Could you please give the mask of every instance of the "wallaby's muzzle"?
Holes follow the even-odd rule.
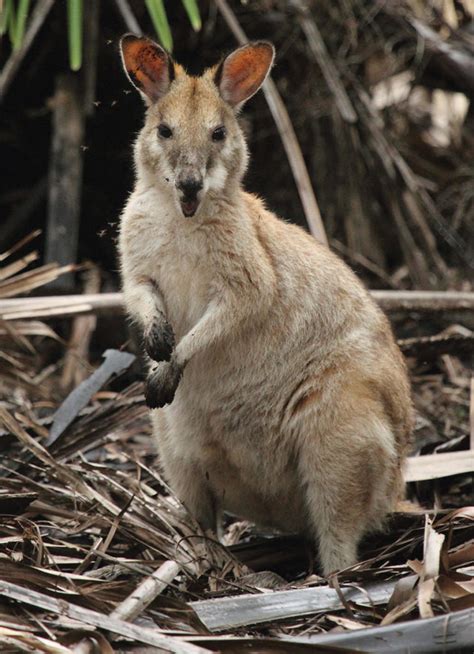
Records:
[[[179,192],[179,196],[181,208],[185,217],[192,217],[196,212],[200,203],[201,199],[200,197],[203,186],[202,179],[195,177],[186,177],[177,181],[177,188]]]

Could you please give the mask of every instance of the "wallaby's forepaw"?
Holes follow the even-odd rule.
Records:
[[[171,361],[163,361],[157,364],[150,372],[145,385],[145,398],[147,406],[152,409],[159,408],[171,403],[174,399],[175,393],[182,375],[182,369],[173,358]]]
[[[158,362],[170,360],[175,344],[175,338],[173,330],[171,326],[162,315],[154,319],[149,328],[145,330],[144,339],[144,345],[146,352],[151,359]]]

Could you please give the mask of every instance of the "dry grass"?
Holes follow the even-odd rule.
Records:
[[[420,498],[424,511],[412,505],[392,517],[385,534],[371,536],[363,545],[360,563],[332,580],[333,591],[319,575],[307,545],[296,537],[260,534],[249,524],[228,520],[225,547],[200,530],[160,477],[141,385],[131,374],[91,390],[84,401],[69,400],[70,426],[52,430],[55,414],[67,395],[60,381],[68,347],[49,325],[33,320],[0,323],[1,368],[0,379],[0,635],[1,651],[80,652],[143,651],[143,645],[173,651],[242,648],[241,638],[254,637],[248,647],[291,649],[297,646],[289,638],[347,631],[409,619],[428,617],[474,606],[474,509],[472,505],[472,475],[466,474],[411,485],[412,496]],[[469,372],[464,358],[453,353],[436,355],[436,350],[429,359],[411,359],[412,376],[418,419],[415,434],[415,453],[461,450],[469,447]],[[228,604],[216,601],[238,595],[243,597],[229,612]],[[83,363],[90,374],[100,364]],[[372,601],[363,601],[366,590]],[[215,598],[213,605],[200,602]],[[35,286],[34,270],[29,277]],[[277,594],[290,589],[291,595]]]

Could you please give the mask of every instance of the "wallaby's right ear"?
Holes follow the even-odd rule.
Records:
[[[246,44],[233,52],[218,66],[215,75],[215,82],[219,89],[222,98],[233,107],[237,109],[257,92],[267,77],[273,63],[275,52],[273,45],[265,41]]]
[[[132,34],[126,34],[121,39],[120,44],[123,66],[130,81],[145,97],[145,101],[155,102],[166,94],[174,77],[174,65],[172,59],[165,50],[148,38],[138,37]]]

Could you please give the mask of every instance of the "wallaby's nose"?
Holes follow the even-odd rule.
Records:
[[[199,191],[203,188],[203,183],[199,178],[193,177],[183,177],[182,179],[178,179],[177,186],[182,195],[180,201],[181,206],[184,216],[189,217],[193,216],[195,214],[200,203],[198,196]]]
[[[203,187],[202,181],[198,179],[194,178],[186,178],[177,183],[178,189],[182,192],[186,199],[195,199],[198,193]]]

